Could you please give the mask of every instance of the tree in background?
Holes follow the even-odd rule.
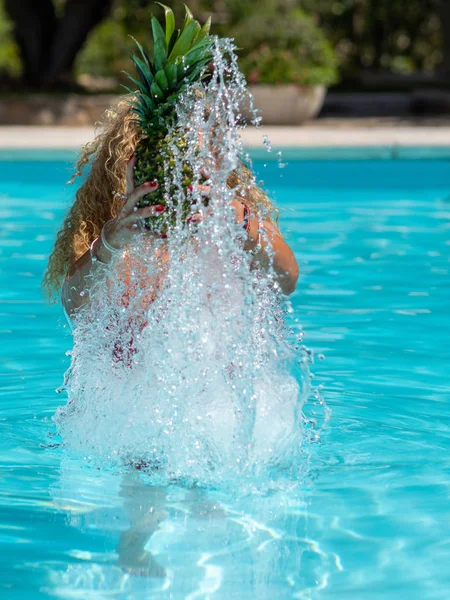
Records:
[[[235,37],[243,57],[255,49],[255,44],[260,44],[260,29],[271,39],[266,44],[276,51],[294,37],[303,35],[300,26],[295,31],[295,24],[287,19],[285,28],[271,28],[272,19],[263,16],[269,12],[275,13],[277,23],[287,13],[302,10],[312,17],[323,30],[338,56],[342,80],[353,85],[358,82],[361,73],[366,71],[399,73],[432,72],[441,69],[445,62],[444,53],[447,47],[447,62],[450,67],[450,34],[446,43],[442,31],[447,21],[450,32],[450,0],[197,0],[189,0],[189,5],[201,21],[205,20],[209,14],[213,15],[213,33]],[[162,13],[152,0],[116,0],[113,18],[102,25],[93,36],[91,41],[81,54],[78,63],[79,69],[84,73],[94,62],[104,75],[112,75],[113,64],[121,64],[120,68],[126,68],[118,54],[126,45],[126,33],[130,32],[145,45],[148,38],[148,24],[150,16],[153,12],[158,15]],[[121,40],[114,45],[111,38],[120,27],[122,32]],[[176,10],[182,10],[182,3],[171,0],[165,1]],[[116,59],[111,61],[112,53],[116,53]]]
[[[2,77],[0,80],[0,86],[5,79],[11,79],[13,80],[19,78],[22,72],[22,66],[18,48],[14,40],[13,29],[14,29],[13,25],[6,15],[2,1],[0,0],[0,73]]]
[[[257,10],[249,11],[248,7],[233,0],[230,4],[230,29],[239,50],[241,68],[250,83],[275,84],[320,85],[330,86],[338,80],[336,53],[317,23],[318,19],[298,7],[298,3],[286,0],[281,5],[280,0],[260,0]]]
[[[443,54],[442,67],[446,74],[450,77],[450,0],[441,0],[439,4],[439,12],[441,27]]]
[[[23,79],[26,86],[33,89],[38,89],[44,87],[57,88],[61,87],[66,88],[73,85],[73,69],[76,56],[82,47],[90,31],[109,14],[113,0],[67,0],[64,4],[60,2],[54,3],[50,0],[4,0],[4,6],[14,25],[15,36],[20,50],[23,66]]]
[[[317,15],[322,26],[335,46],[339,56],[343,76],[353,80],[361,70],[386,71],[401,73],[411,73],[421,71],[433,71],[439,68],[443,60],[441,8],[449,5],[449,0],[299,0],[305,9]]]
[[[301,9],[319,25],[338,54],[341,79],[353,87],[360,81],[362,71],[400,73],[433,72],[445,69],[450,73],[450,0],[186,0],[192,10],[202,22],[212,13],[213,19],[213,33],[238,37],[242,57],[254,50],[256,20],[268,2],[277,13]],[[35,88],[43,82],[48,86],[71,80],[71,74],[89,74],[92,81],[101,76],[120,82],[121,70],[129,68],[129,55],[133,47],[129,33],[148,47],[150,17],[153,13],[162,18],[164,11],[151,0],[54,0],[54,8],[51,0],[0,0],[0,69],[16,76],[18,70],[17,57],[8,38],[10,25],[2,20],[1,5],[6,3],[16,25],[16,32],[23,58],[24,74],[28,85]],[[285,42],[286,35],[295,35],[290,26],[280,40],[274,39],[268,22],[263,26],[272,36],[268,47],[277,50]],[[183,3],[175,0],[162,0],[177,12],[183,12]],[[242,35],[241,23],[247,21],[248,35]],[[88,35],[87,44],[82,44]]]
[[[98,78],[114,78],[119,81],[127,81],[121,71],[130,69],[130,55],[135,49],[135,45],[130,36],[135,38],[151,53],[149,42],[151,38],[151,18],[156,15],[164,25],[164,10],[153,0],[114,0],[112,9],[109,18],[99,25],[89,37],[88,42],[78,56],[75,67],[77,72],[84,75],[88,74]],[[185,0],[195,16],[201,22],[205,22],[211,13],[199,0]],[[183,2],[172,0],[162,0],[163,4],[170,6],[174,11],[177,24],[184,20],[184,6]],[[216,28],[215,33],[219,33]]]

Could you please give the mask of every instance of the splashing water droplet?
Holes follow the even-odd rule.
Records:
[[[263,138],[263,143],[265,147],[267,152],[272,152],[272,148],[271,143],[267,135],[264,135]]]
[[[177,480],[222,483],[257,476],[269,483],[274,470],[290,473],[294,479],[303,468],[304,447],[316,438],[314,426],[307,426],[301,409],[312,393],[309,371],[313,353],[301,345],[303,333],[287,329],[284,317],[294,311],[290,302],[284,303],[272,265],[264,272],[251,268],[252,260],[240,243],[242,230],[228,206],[237,194],[231,175],[241,174],[241,156],[250,162],[250,156],[244,150],[240,131],[244,126],[238,107],[252,104],[243,75],[239,71],[233,41],[216,39],[213,50],[214,69],[207,83],[188,86],[176,106],[177,123],[169,129],[170,145],[163,166],[166,194],[163,201],[176,217],[164,240],[143,235],[118,256],[91,287],[89,309],[79,311],[74,320],[74,347],[64,385],[70,402],[56,412],[55,421],[67,447],[82,454],[88,462],[116,467],[122,470],[134,464],[143,465],[156,483]],[[189,202],[194,213],[203,207],[201,194],[189,194],[184,187],[186,164],[192,169],[194,190],[204,181],[204,171],[208,172],[209,186],[207,215],[193,231],[185,226],[183,208]],[[266,231],[260,233],[265,238],[269,259],[273,253]],[[270,153],[271,145],[266,135],[263,143]],[[244,180],[244,188],[257,183]],[[259,121],[254,110],[253,125]]]

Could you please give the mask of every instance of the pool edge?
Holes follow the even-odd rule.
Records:
[[[264,148],[247,146],[246,150],[250,155],[252,160],[268,162],[276,161],[321,160],[450,160],[450,145],[448,146],[308,146],[297,147],[287,146],[276,146],[270,153]],[[73,148],[14,148],[8,149],[0,147],[0,162],[35,161],[52,161],[75,162],[80,151]]]

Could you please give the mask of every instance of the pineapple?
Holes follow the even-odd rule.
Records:
[[[143,136],[135,150],[136,161],[135,168],[135,184],[139,185],[147,181],[158,180],[159,187],[156,192],[142,199],[139,203],[140,207],[155,204],[166,205],[166,191],[173,200],[171,190],[165,190],[164,173],[164,164],[167,160],[170,168],[174,163],[169,150],[169,128],[175,124],[176,115],[175,108],[178,97],[189,85],[203,80],[208,74],[207,66],[212,59],[212,49],[213,39],[209,34],[211,18],[202,26],[195,20],[189,8],[185,6],[186,14],[183,26],[179,31],[175,30],[175,18],[172,10],[161,4],[165,11],[165,32],[155,16],[151,20],[153,39],[153,62],[140,44],[135,40],[139,51],[138,56],[133,54],[132,59],[138,74],[138,79],[126,74],[137,87],[136,91],[125,88],[136,96],[132,103],[132,107]],[[150,217],[145,220],[146,227],[154,231],[165,233],[170,226],[174,226],[176,222],[176,206],[172,206],[162,217]],[[193,172],[189,165],[184,162],[182,171],[183,175],[182,183],[185,190],[193,183]],[[186,218],[192,209],[186,192],[181,215]],[[186,144],[182,132],[178,131],[176,145],[182,151]]]

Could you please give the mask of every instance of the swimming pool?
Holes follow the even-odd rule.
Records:
[[[321,598],[448,599],[450,586],[448,524],[450,520],[450,421],[447,403],[450,390],[449,345],[450,169],[447,160],[291,160],[284,170],[275,162],[257,163],[258,170],[282,208],[281,224],[299,259],[303,275],[292,301],[294,312],[305,332],[307,344],[326,359],[313,365],[316,381],[325,384],[324,397],[333,414],[310,458],[308,478],[302,489],[236,499],[219,490],[191,494],[177,488],[149,491],[132,481],[121,482],[113,475],[87,469],[52,446],[50,418],[62,400],[55,392],[68,365],[71,340],[59,307],[48,307],[42,302],[39,286],[48,252],[72,191],[62,187],[70,174],[70,163],[56,160],[20,160],[0,162],[0,382],[1,414],[0,459],[0,595],[6,599],[75,598],[248,599]],[[157,562],[167,569],[168,578],[129,576],[118,565],[115,550],[120,534],[127,526],[130,509],[136,513],[148,511],[161,515],[161,526],[150,542]]]

